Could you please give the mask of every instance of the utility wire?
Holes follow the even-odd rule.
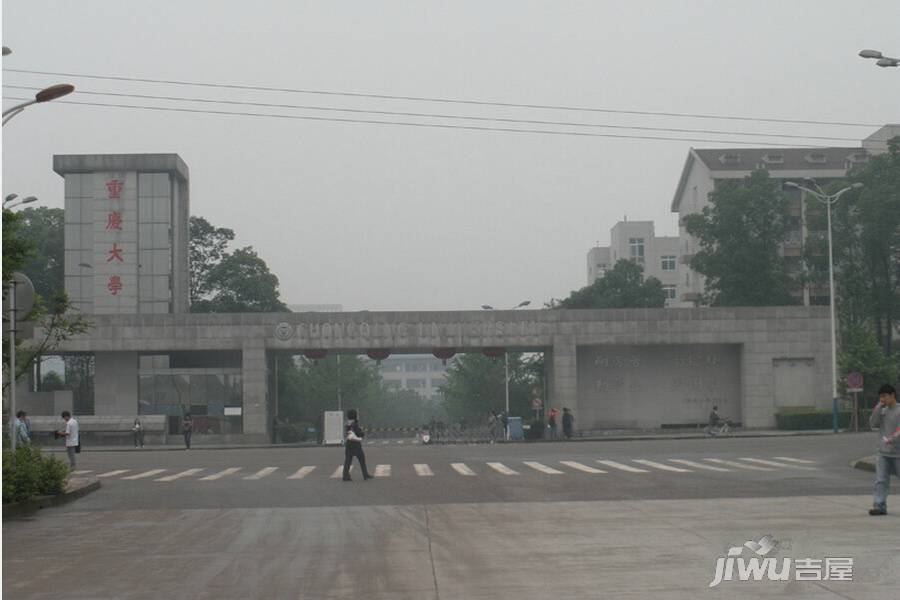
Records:
[[[519,129],[513,128],[455,125],[398,121],[387,121],[299,115],[288,115],[268,113],[239,112],[193,109],[188,108],[89,102],[80,102],[64,100],[54,100],[53,104],[64,104],[86,106],[105,107],[202,114],[259,117],[327,122],[370,124],[479,131],[488,131],[570,136],[627,139],[632,139],[730,144],[754,145],[756,142],[729,140],[613,134],[534,129]],[[821,146],[767,142],[769,146],[821,148]],[[3,99],[24,101],[32,98],[4,96]]]
[[[450,119],[527,124],[634,130],[664,132],[749,136],[755,137],[803,139],[850,142],[858,143],[858,139],[852,138],[770,133],[728,131],[684,128],[668,128],[590,123],[580,122],[539,120],[429,113],[340,108],[320,106],[240,101],[216,99],[109,92],[86,91],[79,89],[76,94],[187,102],[292,109],[395,116]],[[39,91],[41,87],[22,86],[5,84],[4,88]]]
[[[672,117],[760,122],[867,127],[880,127],[882,124],[754,117],[726,115],[611,109],[603,108],[487,101],[421,96],[411,96],[325,90],[214,83],[89,74],[4,68],[8,72],[81,78],[185,86],[194,86],[225,89],[311,94],[351,97],[458,104],[520,108],[557,110]]]

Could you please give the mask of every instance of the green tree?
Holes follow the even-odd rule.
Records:
[[[249,246],[224,255],[219,263],[212,267],[205,276],[206,295],[192,304],[192,312],[212,312],[223,313],[246,312],[280,312],[287,311],[287,307],[280,299],[278,288],[278,278],[271,272],[263,259]]]
[[[41,380],[40,391],[57,391],[66,389],[65,382],[63,378],[57,373],[53,371],[51,371],[44,374]]]
[[[590,285],[572,292],[569,297],[553,304],[555,308],[576,309],[639,308],[656,308],[663,307],[665,303],[665,293],[659,280],[653,277],[643,278],[643,268],[634,261],[622,259],[617,262],[614,267]]]
[[[21,270],[32,281],[36,293],[46,299],[53,298],[55,294],[64,289],[64,209],[40,207],[23,209],[19,214],[21,219],[21,236],[31,242],[31,250]]]
[[[860,327],[847,330],[843,332],[838,360],[839,374],[846,374],[852,372],[861,372],[864,376],[864,387],[863,398],[869,401],[873,401],[877,395],[877,389],[884,383],[892,383],[897,381],[898,371],[898,363],[884,354],[872,329],[867,327]],[[871,402],[865,405],[870,406]]]
[[[189,250],[190,264],[190,300],[192,304],[203,300],[213,291],[210,280],[211,273],[221,262],[227,254],[226,250],[229,243],[234,240],[235,234],[232,229],[215,227],[202,217],[192,216],[190,220]]]
[[[7,289],[14,272],[21,271],[27,260],[32,247],[26,238],[21,234],[22,224],[22,214],[4,209],[2,213],[2,279],[4,294]]]
[[[719,181],[710,196],[710,204],[700,212],[684,217],[684,225],[688,233],[698,239],[700,248],[690,261],[691,268],[706,278],[705,303],[715,306],[771,306],[796,304],[790,292],[795,283],[785,260],[781,255],[780,247],[789,232],[788,213],[788,202],[781,192],[778,183],[770,178],[766,170],[756,170],[743,180],[729,180]]]
[[[488,411],[497,412],[505,410],[505,366],[503,357],[492,358],[476,352],[459,355],[447,370],[445,384],[440,388],[443,398],[443,407],[449,417],[453,420],[465,419],[471,421],[485,415]],[[510,411],[513,416],[531,416],[532,391],[536,384],[534,377],[521,353],[509,353],[510,399]]]

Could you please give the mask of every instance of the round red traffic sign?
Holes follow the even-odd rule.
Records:
[[[856,372],[852,372],[847,375],[846,381],[848,389],[859,389],[863,388],[864,383],[864,379],[862,373]]]

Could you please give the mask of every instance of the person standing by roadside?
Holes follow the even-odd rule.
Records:
[[[135,419],[132,431],[133,431],[134,435],[134,444],[136,448],[138,447],[143,448],[144,444],[144,430],[140,419],[139,417]]]
[[[186,449],[191,449],[191,441],[193,429],[193,421],[192,417],[190,413],[186,413],[183,419],[182,426],[183,433]]]
[[[65,430],[56,432],[56,437],[64,437],[66,449],[70,465],[70,470],[76,469],[76,453],[80,452],[80,439],[78,422],[72,417],[70,411],[62,411],[61,416],[66,423]]]
[[[16,442],[18,446],[26,445],[30,445],[31,441],[27,420],[27,412],[19,410],[16,414],[15,427],[14,427],[16,438]]]
[[[347,414],[347,420],[345,428],[345,460],[343,468],[343,481],[352,481],[350,474],[351,465],[354,457],[356,457],[360,465],[364,481],[372,478],[367,469],[365,457],[362,446],[363,438],[365,434],[359,425],[358,418],[358,412],[354,409],[350,409]]]
[[[571,439],[573,435],[574,417],[571,412],[569,408],[564,407],[563,410],[562,424],[563,426],[563,432],[566,439]]]
[[[869,511],[869,515],[875,516],[887,514],[886,502],[890,485],[890,474],[900,477],[900,414],[900,408],[897,404],[896,391],[892,385],[886,384],[879,389],[879,401],[870,415],[869,424],[872,429],[878,429],[879,439],[878,453],[876,457],[876,473],[873,498],[873,506]]]
[[[550,435],[550,440],[554,441],[558,440],[558,426],[559,412],[557,408],[554,407],[550,409],[549,414],[548,424]]]

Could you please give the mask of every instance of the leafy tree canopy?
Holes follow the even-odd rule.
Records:
[[[659,308],[665,305],[665,294],[660,281],[653,277],[643,279],[643,268],[634,261],[622,259],[617,262],[614,267],[590,285],[572,292],[569,297],[555,304],[556,308],[577,309],[640,308]]]

